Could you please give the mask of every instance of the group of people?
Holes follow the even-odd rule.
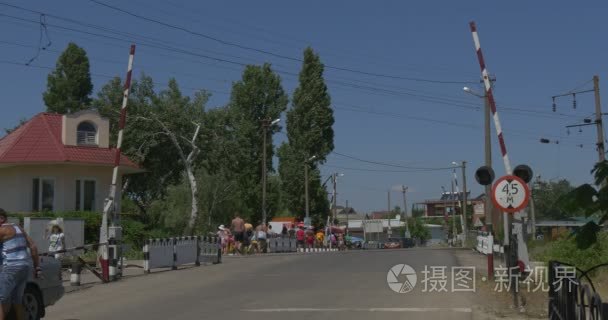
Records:
[[[23,298],[27,281],[31,273],[34,278],[38,278],[41,272],[37,248],[33,241],[19,225],[8,223],[8,214],[2,209],[0,209],[0,250],[1,254],[0,259],[0,320],[7,319],[9,312],[13,309],[14,314],[17,319],[25,319],[25,311],[23,307]]]
[[[315,233],[315,229],[310,225],[307,229],[304,225],[300,225],[295,232],[295,236],[297,241],[298,248],[325,248],[327,247],[338,248],[341,250],[345,250],[345,242],[343,234],[341,233],[336,234],[331,232],[326,236],[325,232],[323,228],[318,228]]]
[[[267,253],[267,239],[279,236],[283,237],[296,238],[297,248],[323,248],[330,247],[342,250],[346,248],[344,236],[340,233],[337,234],[330,232],[326,235],[325,230],[321,227],[316,229],[312,226],[306,227],[302,224],[296,225],[292,224],[289,229],[287,225],[283,225],[282,230],[278,233],[273,230],[271,225],[267,225],[260,221],[255,228],[252,224],[244,221],[237,212],[234,217],[229,228],[224,225],[220,225],[216,234],[219,238],[222,252],[225,255],[234,254]]]
[[[231,223],[230,228],[226,228],[224,225],[220,225],[216,234],[219,238],[222,251],[222,254],[234,254],[267,253],[267,240],[269,236],[272,236],[276,233],[272,230],[272,226],[268,226],[260,221],[256,227],[254,228],[252,224],[244,221],[237,212]]]

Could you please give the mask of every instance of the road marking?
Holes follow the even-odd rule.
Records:
[[[437,312],[444,311],[460,313],[472,313],[472,308],[445,308],[427,307],[429,308],[421,307],[404,307],[402,308],[278,308],[256,309],[246,309],[241,311],[250,312],[260,312],[264,313],[283,312],[400,312],[404,313],[409,312]]]

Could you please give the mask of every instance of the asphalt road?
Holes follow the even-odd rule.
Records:
[[[47,309],[47,319],[232,319],[263,320],[286,319],[294,320],[307,319],[474,319],[473,310],[476,298],[474,293],[464,292],[450,293],[451,267],[458,264],[453,251],[430,249],[409,249],[407,250],[361,251],[341,253],[330,253],[224,258],[224,264],[157,273],[125,279],[119,282],[95,287],[66,295],[58,304]],[[397,293],[391,290],[387,284],[387,273],[396,264],[408,264],[416,270],[419,281],[411,292]],[[448,274],[447,292],[423,292],[422,271],[425,266],[446,266]],[[402,282],[407,276],[402,275],[398,279]]]

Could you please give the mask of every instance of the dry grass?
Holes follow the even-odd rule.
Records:
[[[547,319],[547,304],[548,294],[542,291],[534,292],[531,289],[529,293],[525,285],[520,286],[518,301],[519,307],[515,306],[512,293],[504,291],[500,292],[496,288],[496,283],[493,281],[483,281],[479,276],[477,288],[477,296],[479,300],[479,308],[487,314],[497,318],[526,319]]]

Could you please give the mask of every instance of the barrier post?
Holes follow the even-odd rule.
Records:
[[[102,278],[104,283],[109,282],[109,255],[108,251],[109,251],[108,243],[104,243],[103,245],[106,249],[102,250],[102,255],[100,260],[100,264],[102,271]]]
[[[217,237],[213,237],[214,242],[213,240],[215,250],[217,250],[217,259],[216,263],[218,264],[222,263],[222,252],[220,244],[220,239]]]
[[[81,265],[78,260],[74,260],[73,262],[72,260],[72,267],[70,279],[70,286],[80,286],[80,283]]]
[[[195,240],[196,246],[195,244],[196,256],[195,265],[198,266],[200,266],[200,236],[195,236]]]
[[[114,238],[110,238],[109,240],[108,238],[108,244],[109,264],[109,281],[116,281],[117,279],[117,250],[116,241]]]
[[[144,269],[144,273],[150,273],[150,255],[149,248],[151,240],[145,240],[145,243],[143,249],[144,260],[143,265]]]
[[[171,241],[173,249],[173,257],[172,266],[172,270],[177,270],[177,247],[176,249],[177,242],[177,238],[170,238],[169,240]]]

